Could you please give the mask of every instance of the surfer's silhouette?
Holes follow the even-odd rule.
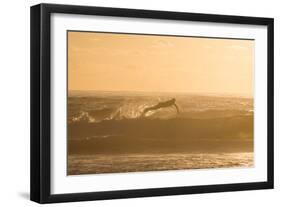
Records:
[[[173,99],[163,102],[159,102],[159,103],[151,107],[149,107],[145,108],[141,115],[141,117],[145,116],[146,113],[150,111],[156,110],[161,108],[172,107],[170,106],[175,106],[175,107],[177,111],[178,114],[179,112],[179,111],[178,107],[175,102],[176,102],[176,100],[174,97]]]

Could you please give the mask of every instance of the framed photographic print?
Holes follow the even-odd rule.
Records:
[[[173,195],[273,188],[273,19],[269,18],[235,16],[97,7],[43,4],[31,7],[31,200],[42,203]]]

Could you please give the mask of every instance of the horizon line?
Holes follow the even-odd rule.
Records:
[[[202,95],[218,95],[222,96],[223,95],[234,96],[234,95],[238,96],[242,96],[250,98],[254,98],[254,94],[240,93],[221,92],[193,92],[175,91],[140,91],[122,90],[100,90],[88,89],[84,90],[78,89],[68,89],[68,92],[88,92],[119,92],[136,93],[168,93],[185,94],[192,94],[197,95],[195,94]]]

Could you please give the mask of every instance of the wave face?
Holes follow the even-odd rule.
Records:
[[[169,107],[147,112],[143,118],[150,119],[161,119],[184,118],[198,118],[202,119],[248,115],[253,114],[253,99],[240,97],[231,97],[195,95],[176,94],[168,93],[164,94],[156,93],[108,92],[80,92],[77,91],[69,93],[68,104],[68,123],[75,123],[79,122],[88,123],[96,123],[108,120],[113,120],[136,119],[140,118],[144,109],[155,105],[161,102],[175,98],[180,112],[178,115],[175,107]]]

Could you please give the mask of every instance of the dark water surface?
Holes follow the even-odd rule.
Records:
[[[199,95],[163,93],[101,92],[82,92],[75,91],[69,93],[68,104],[68,174],[78,174],[145,171],[181,169],[232,167],[247,167],[253,165],[253,99],[244,97],[205,95]],[[175,98],[180,111],[179,115],[174,107],[163,108],[155,111],[150,111],[141,117],[142,112],[145,108],[153,106],[160,102],[169,100]]]

